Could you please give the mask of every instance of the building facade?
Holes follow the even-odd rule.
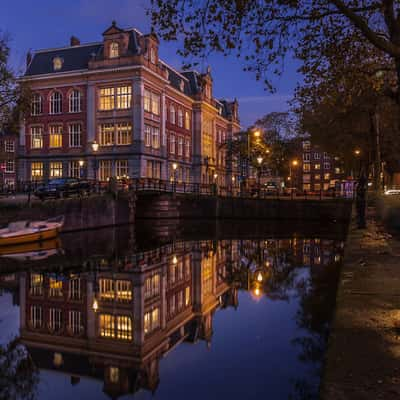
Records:
[[[293,184],[301,191],[307,191],[316,192],[333,190],[336,186],[336,183],[341,181],[343,178],[343,170],[337,157],[332,157],[327,153],[322,151],[318,147],[313,145],[310,141],[307,140],[302,142],[297,165],[291,166],[294,180]]]
[[[14,189],[17,181],[17,163],[16,158],[17,152],[18,138],[16,134],[5,132],[0,132],[0,190],[6,190],[6,191]]]
[[[217,181],[221,186],[232,180],[232,166],[227,162],[225,152],[219,144],[240,130],[237,101],[219,101],[213,95],[213,82],[210,69],[202,74],[195,71],[178,72],[158,57],[159,41],[154,33],[143,34],[135,29],[121,29],[114,22],[103,34],[103,40],[97,43],[81,44],[77,38],[71,37],[70,47],[36,51],[33,56],[28,55],[26,72],[22,80],[28,83],[32,91],[31,113],[25,117],[20,133],[20,169],[24,180],[38,180],[68,176],[94,178],[105,181],[112,177],[151,178],[185,182],[208,183]]]

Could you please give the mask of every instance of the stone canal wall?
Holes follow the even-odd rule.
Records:
[[[65,216],[64,231],[80,230],[132,223],[137,219],[200,219],[204,220],[227,219],[247,220],[252,219],[297,220],[322,221],[338,221],[345,222],[350,218],[351,202],[342,199],[322,200],[295,200],[226,198],[172,194],[139,194],[138,198],[133,194],[124,194],[115,199],[110,195],[54,200],[44,202],[34,201],[30,207],[25,204],[0,204],[0,225],[4,225],[12,221],[20,220],[45,219],[61,215]]]

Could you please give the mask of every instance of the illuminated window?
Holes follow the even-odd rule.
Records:
[[[124,280],[117,280],[116,283],[116,300],[120,302],[130,302],[132,299],[132,285],[130,281]]]
[[[152,113],[155,115],[159,115],[160,113],[160,95],[153,93],[152,94]]]
[[[42,307],[41,307],[37,305],[32,305],[30,308],[30,323],[33,329],[34,328],[41,328],[43,323],[43,312]]]
[[[42,97],[40,94],[36,93],[34,94],[33,95],[31,101],[31,115],[34,116],[41,115],[43,112],[43,106]]]
[[[174,294],[170,299],[169,301],[169,305],[168,312],[170,316],[173,316],[175,314],[176,310],[176,298]]]
[[[315,170],[320,170],[321,169],[321,165],[318,163],[319,164],[315,164],[314,167]]]
[[[31,179],[34,180],[39,180],[43,179],[43,163],[41,162],[32,162],[31,165]]]
[[[50,97],[50,109],[49,113],[52,114],[58,114],[62,113],[62,95],[61,93],[56,91],[57,92],[53,92]]]
[[[52,148],[57,148],[62,147],[62,125],[53,125],[49,127],[49,147]]]
[[[128,177],[129,175],[129,169],[128,160],[117,160],[115,161],[115,165],[116,173],[117,177]]]
[[[311,185],[309,184],[303,184],[303,190],[305,191],[309,191],[311,189]]]
[[[329,183],[324,183],[323,188],[326,192],[329,188],[330,186],[330,184]]]
[[[81,147],[82,141],[82,125],[79,123],[73,123],[68,126],[69,134],[69,147]]]
[[[157,179],[161,179],[161,173],[162,163],[158,161],[151,160],[147,160],[146,167],[146,177],[149,178]]]
[[[61,331],[62,327],[62,310],[57,308],[50,308],[49,311],[49,327],[50,331],[56,332],[56,333]]]
[[[99,144],[102,146],[112,146],[114,143],[114,124],[110,123],[99,124]]]
[[[72,91],[69,95],[69,112],[72,113],[78,113],[82,111],[81,108],[81,100],[82,96],[80,91],[78,90],[72,90]]]
[[[115,42],[112,42],[109,47],[109,57],[112,58],[118,58],[119,56],[119,43]]]
[[[160,324],[160,321],[159,308],[154,308],[153,310],[145,313],[144,318],[144,333],[146,334],[150,333],[159,328]]]
[[[147,112],[151,112],[151,92],[149,90],[145,89],[144,92],[144,110]]]
[[[309,183],[311,179],[311,175],[309,174],[304,174],[303,177],[303,182],[305,183]]]
[[[100,335],[101,337],[110,338],[114,338],[115,336],[115,318],[113,315],[107,314],[100,314],[99,317],[99,325]]]
[[[317,191],[321,190],[321,184],[317,183],[315,183],[314,186],[314,190]]]
[[[5,150],[5,152],[10,153],[14,153],[15,151],[15,142],[12,140],[5,140],[4,144]]]
[[[117,384],[119,381],[119,368],[115,367],[109,367],[109,381],[114,384]]]
[[[314,177],[315,180],[320,180],[321,177],[320,174],[316,174]]]
[[[175,283],[176,279],[176,264],[173,263],[169,265],[169,281],[172,286]]]
[[[325,172],[324,177],[325,180],[329,180],[330,178],[330,173],[326,173]]]
[[[53,60],[53,68],[56,72],[57,71],[62,69],[63,62],[63,59],[59,57],[55,57]]]
[[[179,108],[178,111],[178,125],[179,127],[183,127],[183,113],[182,109]]]
[[[212,263],[212,259],[213,258],[209,257],[203,260],[202,264],[202,273],[203,291],[204,295],[207,295],[212,293],[213,289],[213,274]]]
[[[79,164],[79,161],[70,161],[68,164],[68,177],[70,177],[79,178],[80,176],[81,168]]]
[[[99,298],[102,300],[106,300],[111,301],[109,300],[114,300],[114,281],[111,279],[100,279],[99,282]]]
[[[132,87],[130,86],[119,86],[118,88],[117,86],[116,99],[116,108],[119,109],[128,109],[131,107],[132,91]]]
[[[112,161],[110,160],[100,160],[99,165],[99,177],[100,181],[108,181],[112,176]]]
[[[110,110],[114,109],[114,89],[113,87],[109,87],[107,88],[101,88],[99,92],[99,110],[103,111]]]
[[[178,303],[177,307],[179,311],[182,309],[183,305],[183,295],[184,295],[183,291],[179,291],[177,295],[177,303]]]
[[[50,162],[50,178],[58,178],[63,176],[63,166],[62,162]]]
[[[159,149],[160,147],[160,129],[157,127],[152,127],[152,147],[155,149]]]
[[[117,141],[117,145],[127,145],[131,144],[132,132],[132,126],[130,122],[124,122],[120,123],[117,123],[116,125]]]
[[[10,160],[6,160],[5,167],[5,173],[14,173],[15,171],[15,160],[9,159]]]
[[[152,127],[148,125],[145,125],[145,146],[147,147],[151,147],[151,135]]]
[[[43,127],[39,126],[33,126],[30,128],[31,138],[31,148],[34,149],[39,149],[43,148]]]
[[[179,136],[178,139],[178,156],[183,156],[183,137]]]
[[[49,281],[49,296],[52,297],[62,297],[63,293],[62,289],[63,285],[63,281],[56,278],[51,278],[50,276]]]
[[[335,169],[335,173],[338,174],[340,174],[341,171],[340,168],[336,167]]]
[[[188,306],[190,304],[191,300],[191,291],[189,286],[185,288],[185,306]]]
[[[175,135],[171,134],[170,137],[170,152],[171,154],[175,154],[175,146],[176,148],[175,139]]]
[[[188,158],[190,157],[190,141],[189,139],[185,139],[185,157]]]
[[[186,111],[185,114],[185,129],[189,130],[190,128],[190,117],[189,112]]]
[[[72,310],[68,312],[68,329],[70,334],[75,335],[80,335],[83,331],[82,317],[82,313],[80,311]]]
[[[132,321],[130,317],[126,316],[118,316],[116,317],[117,329],[116,328],[117,335],[117,339],[126,340],[132,340]]]
[[[170,120],[171,124],[176,124],[176,114],[175,107],[172,105],[171,104],[170,111]]]
[[[69,298],[72,300],[80,300],[81,298],[81,282],[80,278],[71,278],[69,281]]]
[[[30,295],[35,296],[42,296],[43,294],[43,275],[41,274],[36,273],[32,273],[30,277]]]
[[[144,294],[146,299],[154,297],[159,295],[160,291],[160,277],[159,273],[149,277],[145,280],[145,294]]]

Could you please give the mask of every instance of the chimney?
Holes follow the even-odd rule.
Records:
[[[71,36],[70,41],[70,45],[72,46],[76,46],[80,45],[80,41],[77,37],[73,36]]]
[[[30,51],[29,50],[26,56],[26,66],[28,67],[30,64],[32,60],[32,55]]]

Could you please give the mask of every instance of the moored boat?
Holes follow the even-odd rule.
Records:
[[[21,221],[10,223],[6,228],[0,229],[0,246],[9,246],[42,241],[55,238],[58,234],[64,223],[64,216],[42,221]]]

